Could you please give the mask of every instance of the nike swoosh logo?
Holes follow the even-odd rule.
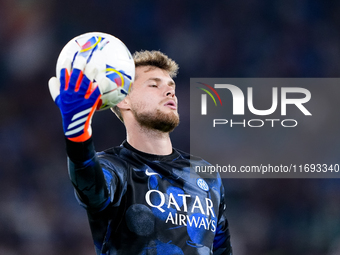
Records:
[[[150,172],[149,169],[146,169],[145,173],[147,176],[158,175],[160,175],[158,173],[154,172]]]

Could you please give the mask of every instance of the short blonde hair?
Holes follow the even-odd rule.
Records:
[[[162,52],[153,50],[154,51],[141,50],[143,51],[137,51],[133,54],[133,58],[135,63],[135,68],[143,66],[157,67],[168,72],[169,76],[172,78],[176,77],[179,68],[177,63]],[[119,108],[118,106],[115,106],[111,108],[111,109],[122,122],[124,122]],[[131,90],[134,89],[132,85]]]
[[[176,76],[179,68],[177,63],[173,60],[163,53],[159,51],[149,51],[146,50],[142,51],[136,52],[133,54],[133,58],[135,63],[135,67],[146,66],[157,67],[168,72],[171,78],[177,77]]]

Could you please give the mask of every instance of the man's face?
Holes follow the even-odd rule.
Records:
[[[129,94],[128,98],[130,105],[130,109],[138,123],[142,126],[147,128],[154,129],[164,132],[171,132],[179,123],[179,116],[177,110],[177,98],[175,95],[175,84],[173,80],[166,71],[159,68],[147,66],[136,67],[136,78],[134,82],[132,91]]]

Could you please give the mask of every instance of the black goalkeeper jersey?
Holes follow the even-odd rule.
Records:
[[[204,178],[194,171],[195,166],[210,165],[206,161],[175,149],[171,155],[165,156],[152,155],[138,151],[125,142],[121,145],[96,154],[91,139],[83,143],[74,143],[67,140],[67,148],[69,159],[69,174],[75,188],[77,200],[86,208],[90,226],[97,254],[138,255],[158,254],[165,255],[184,254],[188,255],[231,254],[230,238],[226,216],[226,205],[224,199],[224,189],[220,177],[217,175]]]

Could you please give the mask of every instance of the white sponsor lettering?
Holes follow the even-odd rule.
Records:
[[[166,211],[162,207],[166,206],[168,208],[175,208],[178,213],[169,212],[167,217],[164,223],[170,223],[174,225],[180,225],[193,227],[198,228],[203,228],[210,231],[215,232],[216,228],[216,221],[212,218],[216,218],[214,210],[213,202],[210,198],[205,198],[202,202],[199,196],[192,197],[191,195],[187,194],[176,194],[170,193],[167,200],[165,194],[158,190],[150,190],[145,194],[145,199],[148,205],[159,210],[159,211],[163,213]],[[193,201],[189,209],[188,205],[188,201]],[[197,212],[198,213],[203,216],[197,216]],[[191,216],[185,213],[190,212]],[[183,204],[180,208],[179,204]],[[155,200],[157,201],[155,204]]]

